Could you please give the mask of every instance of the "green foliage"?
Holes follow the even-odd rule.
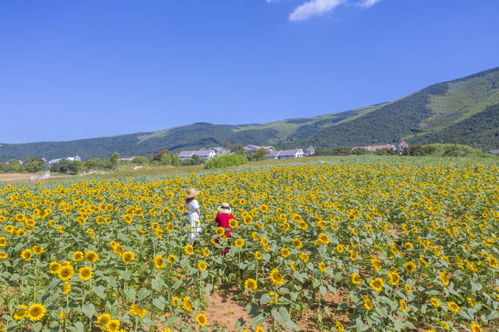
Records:
[[[147,158],[143,156],[137,156],[131,161],[133,164],[140,165],[145,165],[149,164],[150,160]]]
[[[83,166],[82,162],[78,161],[74,161],[63,159],[50,167],[50,171],[54,173],[75,174],[76,174],[82,170]]]
[[[192,158],[184,159],[181,163],[182,166],[190,166],[199,165],[203,164],[203,159],[196,155],[195,154]]]
[[[249,154],[247,158],[252,161],[259,161],[264,160],[267,155],[267,150],[263,149],[258,149],[255,153]]]
[[[162,150],[162,151],[158,153],[152,157],[152,161],[156,164],[161,165],[170,165],[177,166],[181,164],[177,155],[167,150]]]
[[[430,144],[428,145],[413,145],[406,149],[405,154],[412,156],[427,156],[450,157],[486,157],[487,155],[480,150],[473,148],[469,146],[457,144]]]
[[[247,162],[247,160],[244,156],[233,154],[226,154],[214,158],[207,161],[205,165],[205,169],[214,169],[223,168],[229,166],[236,166],[241,165]]]
[[[44,162],[41,158],[35,157],[30,157],[25,160],[23,164],[25,171],[28,172],[33,173],[41,171],[44,169]]]
[[[343,156],[352,154],[352,149],[349,147],[337,147],[330,149],[318,150],[316,153],[316,155],[321,156]]]
[[[111,169],[112,165],[110,161],[105,159],[98,158],[94,158],[82,162],[82,169],[88,170],[95,169]]]
[[[111,164],[113,169],[116,169],[118,167],[119,163],[120,154],[119,152],[115,152],[111,155],[110,162]]]

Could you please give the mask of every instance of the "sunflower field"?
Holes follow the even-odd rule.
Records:
[[[0,331],[187,331],[216,329],[204,313],[210,294],[221,289],[229,290],[246,309],[250,317],[247,321],[241,319],[232,329],[238,331],[287,331],[303,329],[301,322],[306,316],[314,322],[316,331],[490,331],[498,329],[499,282],[497,278],[498,260],[498,167],[475,164],[431,166],[399,162],[377,162],[368,164],[311,164],[234,170],[230,172],[165,178],[88,181],[69,184],[8,185],[0,187]],[[202,238],[192,247],[187,241],[188,224],[184,204],[185,190],[191,187],[200,190]],[[231,221],[232,238],[226,238],[224,229],[217,229],[214,221],[216,208],[225,201],[230,203],[236,218]]]

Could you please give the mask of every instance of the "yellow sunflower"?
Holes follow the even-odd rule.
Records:
[[[32,321],[38,321],[42,319],[45,315],[46,311],[46,309],[44,305],[39,303],[35,303],[28,308],[26,315],[26,317]]]

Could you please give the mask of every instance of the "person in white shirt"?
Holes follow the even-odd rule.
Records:
[[[188,234],[189,242],[192,244],[199,239],[199,236],[201,232],[200,220],[199,215],[200,217],[200,209],[199,211],[200,206],[198,202],[195,198],[201,192],[191,187],[187,192],[185,200],[185,207],[188,212],[188,216],[189,224],[190,228]]]

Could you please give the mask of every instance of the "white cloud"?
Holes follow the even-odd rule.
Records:
[[[364,0],[359,4],[361,7],[368,8],[372,6],[381,1],[382,0]],[[270,0],[266,0],[268,1]]]
[[[313,16],[317,16],[331,11],[346,2],[346,0],[312,0],[298,7],[288,16],[291,21],[298,21],[305,20]]]
[[[308,0],[308,1],[294,9],[289,16],[289,20],[294,21],[301,21],[306,20],[314,16],[319,16],[332,11],[339,6],[343,5],[347,5],[356,6],[364,8],[368,8],[373,6],[382,0]],[[275,0],[264,0],[269,3],[277,1]]]

